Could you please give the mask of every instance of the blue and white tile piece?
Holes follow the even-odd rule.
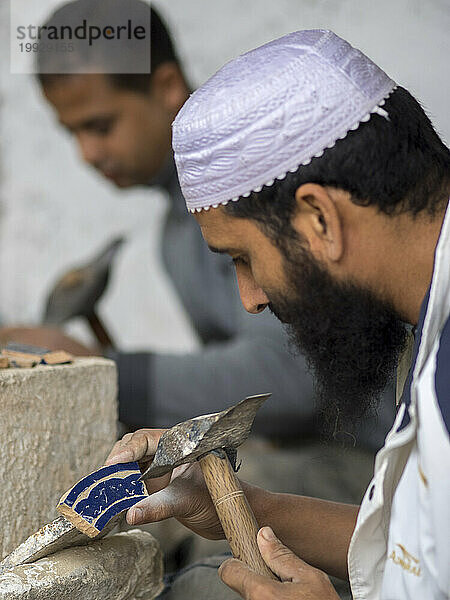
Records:
[[[101,468],[83,478],[64,494],[58,504],[57,509],[78,529],[90,537],[94,537],[98,535],[112,518],[131,507],[148,496],[144,483],[138,479],[142,474],[136,462],[131,462],[107,466]]]

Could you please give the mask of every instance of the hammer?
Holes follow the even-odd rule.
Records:
[[[72,318],[81,316],[87,319],[92,330],[102,348],[114,346],[112,339],[96,312],[96,305],[107,287],[112,263],[117,251],[124,242],[124,238],[120,237],[109,243],[101,252],[85,265],[71,269],[62,276],[56,283],[48,296],[43,323],[49,325],[58,325]]]
[[[163,433],[160,439],[151,465],[141,476],[142,480],[162,476],[182,464],[198,461],[215,508],[234,557],[239,559],[255,572],[276,579],[261,557],[257,543],[258,524],[236,476],[230,460],[236,465],[236,449],[248,436],[257,410],[270,395],[270,393],[248,397],[237,404],[221,412],[197,417],[176,425]]]

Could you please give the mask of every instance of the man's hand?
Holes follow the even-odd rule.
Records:
[[[281,583],[255,573],[246,567],[241,561],[234,559],[228,560],[221,565],[219,572],[221,579],[231,588],[238,593],[246,600],[340,600],[327,575],[323,572],[309,565],[299,558],[275,537],[270,527],[263,527],[258,534],[258,543],[263,559],[273,572],[280,577]]]
[[[74,355],[85,356],[90,356],[99,354],[98,350],[94,348],[88,348],[65,334],[61,329],[54,327],[28,327],[19,326],[15,327],[8,327],[0,328],[0,345],[5,345],[9,342],[32,345],[53,350],[64,350]]]
[[[204,481],[199,465],[195,463],[178,467],[169,474],[159,478],[145,480],[146,486],[150,496],[132,507],[127,514],[127,522],[131,525],[135,525],[159,521],[174,517],[184,525],[196,533],[208,539],[223,539],[224,534]],[[134,433],[127,434],[116,443],[106,461],[106,465],[115,464],[124,462],[137,461],[143,471],[148,467],[155,454],[159,439],[165,430],[142,429]]]

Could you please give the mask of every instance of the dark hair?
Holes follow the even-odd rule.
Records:
[[[375,205],[383,212],[390,215],[408,211],[414,215],[425,211],[432,216],[445,205],[448,199],[450,179],[450,152],[435,131],[429,119],[420,105],[407,90],[398,86],[391,94],[382,107],[389,113],[389,120],[376,114],[342,139],[337,141],[334,147],[326,149],[323,155],[280,180],[276,180],[272,186],[264,186],[260,193],[252,192],[250,196],[227,204],[226,209],[231,216],[251,219],[261,224],[268,236],[280,246],[290,238],[295,237],[291,224],[291,219],[295,206],[295,192],[301,185],[309,182],[337,188],[350,192],[353,203],[364,206]]]
[[[150,21],[150,58],[151,72],[142,74],[124,73],[107,73],[114,65],[114,56],[110,51],[110,45],[107,41],[96,40],[95,44],[80,43],[76,45],[74,52],[51,52],[38,48],[36,63],[37,76],[42,85],[51,85],[68,74],[67,64],[78,73],[92,73],[94,68],[103,73],[102,66],[114,85],[140,92],[146,92],[149,87],[151,75],[158,66],[166,62],[173,62],[180,65],[170,34],[164,22],[156,11],[144,0],[75,0],[60,7],[53,13],[42,27],[54,27],[58,28],[69,25],[76,26],[85,18],[91,24],[103,26],[109,23],[118,23],[132,17],[134,26],[145,26],[146,30]],[[125,52],[126,60],[132,62],[141,48],[137,43],[125,43],[121,44],[121,65]]]

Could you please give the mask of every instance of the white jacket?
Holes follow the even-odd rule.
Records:
[[[417,328],[413,364],[395,422],[376,458],[374,477],[363,499],[349,550],[348,561],[351,586],[354,600],[442,600],[450,598],[450,299],[450,207],[449,203],[437,246],[431,287],[422,307],[421,318]]]

